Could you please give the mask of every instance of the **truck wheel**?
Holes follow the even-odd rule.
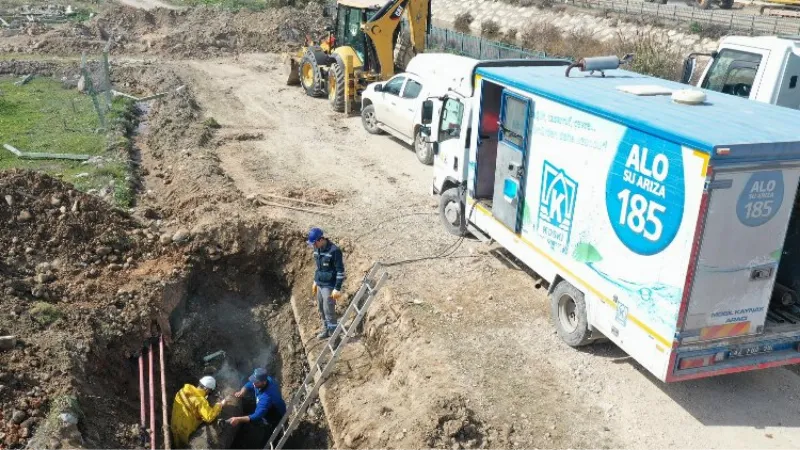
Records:
[[[550,295],[551,311],[551,316],[558,334],[565,343],[572,347],[577,347],[585,345],[590,342],[591,331],[589,330],[584,295],[567,281],[561,281],[555,288]]]
[[[322,97],[325,93],[322,84],[322,76],[315,53],[317,53],[314,48],[310,48],[305,52],[298,68],[300,83],[308,95],[314,97]]]
[[[460,197],[458,188],[454,187],[443,192],[440,199],[439,212],[443,223],[446,230],[450,233],[457,236],[462,236],[466,235],[466,224],[464,210],[464,206]]]
[[[432,165],[434,158],[433,148],[433,144],[425,142],[424,137],[421,132],[421,128],[418,128],[415,133],[414,142],[414,149],[417,157],[420,162],[426,165]]]
[[[376,117],[374,105],[371,104],[364,107],[361,112],[362,124],[366,131],[372,134],[382,134],[383,132],[379,127],[377,117]]]
[[[345,108],[345,66],[340,56],[338,55],[333,55],[334,62],[332,63],[328,72],[328,93],[329,101],[334,111],[339,112],[344,112]]]

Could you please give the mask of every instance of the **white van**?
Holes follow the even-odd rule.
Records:
[[[430,96],[444,94],[449,89],[466,80],[470,80],[472,72],[478,60],[457,55],[442,53],[427,53],[418,55],[411,59],[405,72],[396,75],[384,82],[380,82],[369,84],[362,94],[362,124],[367,131],[373,134],[387,133],[413,146],[419,161],[430,166],[433,162],[432,146],[424,141],[419,133],[420,125],[420,114],[422,102]]]

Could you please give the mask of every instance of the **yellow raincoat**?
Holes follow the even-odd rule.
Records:
[[[203,389],[186,383],[183,388],[176,394],[172,410],[172,415],[170,427],[173,440],[173,448],[187,448],[190,435],[200,426],[202,422],[211,423],[217,418],[221,411],[222,405],[218,403],[213,407],[211,407],[206,397],[206,393]]]

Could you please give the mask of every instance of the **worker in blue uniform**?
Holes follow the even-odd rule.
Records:
[[[261,435],[256,439],[261,446],[265,445],[275,427],[280,421],[286,411],[286,405],[282,397],[279,384],[272,377],[268,376],[267,371],[262,368],[256,368],[244,386],[234,394],[237,398],[241,398],[248,394],[255,396],[255,411],[245,416],[233,417],[227,420],[231,425],[246,424],[251,426],[241,431],[246,433],[251,432]]]
[[[335,310],[335,303],[342,297],[342,286],[345,279],[345,270],[342,251],[324,235],[323,230],[315,227],[311,229],[308,235],[307,242],[313,249],[313,255],[316,266],[312,291],[316,297],[319,310],[324,327],[317,337],[323,339],[330,337],[336,329],[338,321]]]

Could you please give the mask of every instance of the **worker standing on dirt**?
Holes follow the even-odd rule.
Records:
[[[286,405],[282,397],[279,384],[262,368],[256,368],[246,384],[234,394],[238,399],[249,393],[255,397],[255,411],[247,416],[233,417],[227,420],[233,426],[243,423],[251,425],[250,433],[257,432],[262,433],[256,441],[259,443],[259,448],[264,446],[272,431],[286,412]]]
[[[187,384],[176,394],[172,409],[172,417],[170,426],[174,448],[188,448],[190,435],[200,426],[202,422],[211,423],[218,417],[225,403],[225,399],[211,407],[207,398],[208,394],[216,389],[216,380],[210,376],[205,376],[200,379],[198,386]]]
[[[337,326],[337,319],[335,309],[335,303],[341,296],[342,285],[345,279],[345,269],[341,250],[324,236],[323,230],[315,227],[311,229],[308,235],[307,243],[314,248],[313,255],[316,264],[316,268],[312,291],[316,297],[321,318],[323,322],[323,329],[318,335],[318,339],[325,339],[332,335]]]

